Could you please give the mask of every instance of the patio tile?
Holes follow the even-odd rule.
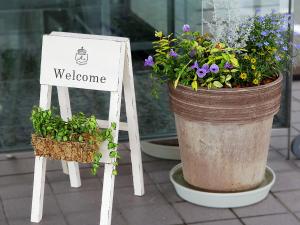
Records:
[[[276,172],[290,171],[295,170],[295,167],[292,162],[282,158],[283,159],[277,160],[271,160],[267,162],[268,167],[269,166]]]
[[[166,183],[170,182],[169,176],[169,172],[168,170],[166,171],[160,171],[150,172],[149,175],[154,182],[157,183]]]
[[[150,172],[160,171],[167,170],[169,171],[170,170],[176,165],[180,162],[179,161],[169,160],[159,160],[161,161],[157,161],[151,162],[143,163],[143,167],[145,171]]]
[[[276,176],[276,180],[274,185],[272,189],[271,189],[273,192],[300,189],[300,172],[298,171],[290,171],[292,172],[287,172],[277,173]]]
[[[211,222],[197,223],[196,224],[194,223],[190,225],[194,225],[242,225],[242,224],[239,220],[235,219],[236,220],[227,220],[215,221]]]
[[[284,160],[284,156],[280,154],[280,153],[275,150],[270,150],[268,154],[268,163],[269,161],[278,160]]]
[[[60,170],[53,171],[49,171],[46,173],[46,177],[47,179],[50,183],[54,182],[65,181],[69,181],[69,177],[68,175],[63,173],[62,169],[58,169]],[[92,175],[89,168],[80,168],[80,176],[82,179],[97,178],[97,176]]]
[[[19,219],[28,218],[30,217],[31,209],[31,203],[32,199],[30,198],[20,198],[16,199],[13,199],[3,200],[4,210],[6,215],[9,220],[12,219]],[[60,215],[60,212],[53,195],[49,195],[44,197],[44,211],[43,215],[45,216],[56,215]]]
[[[33,174],[28,174],[24,175],[20,175],[8,176],[0,177],[0,195],[2,199],[19,198],[27,197],[31,197],[32,196],[33,184]],[[47,195],[51,194],[51,191],[49,186],[46,182],[45,185],[45,195]]]
[[[290,209],[288,210],[290,210],[294,212],[298,211],[299,213],[300,209],[300,190],[298,191],[280,192],[274,194]]]
[[[4,220],[1,218],[0,220],[0,224],[3,225],[8,225],[8,223]]]
[[[158,190],[156,186],[154,185],[147,185],[145,188],[145,195],[143,196],[135,196],[133,192],[133,188],[123,188],[117,189],[115,193],[115,197],[116,201],[121,208],[133,207],[138,206],[154,204],[167,204],[166,200],[164,198]]]
[[[115,182],[115,186],[116,188],[131,187],[133,186],[133,179],[131,173],[130,175],[118,176],[116,176]],[[153,182],[147,173],[144,173],[144,181],[145,185],[152,184],[153,184]]]
[[[123,209],[121,209],[121,211],[125,218],[128,222],[128,224],[133,225],[167,225],[182,224],[183,222],[179,217],[172,207],[169,205],[148,205],[146,206],[142,206]]]
[[[228,209],[220,209],[203,207],[195,205],[190,203],[184,202],[181,203],[176,203],[175,202],[174,207],[179,213],[183,218],[186,223],[202,222],[214,220],[228,219],[232,219],[237,217]]]
[[[170,183],[167,183],[163,184],[159,184],[158,187],[159,189],[168,201],[172,203],[178,202],[182,202],[183,201],[177,194],[172,184]]]
[[[91,210],[93,211],[74,213],[68,214],[66,215],[66,219],[70,225],[92,225],[99,224],[100,216],[100,210]],[[112,225],[128,225],[124,218],[120,213],[120,212],[113,208],[112,217]]]
[[[43,216],[42,221],[39,223],[37,224],[42,225],[67,225],[67,224],[64,219],[63,216]],[[33,225],[36,223],[31,223],[30,220],[30,218],[25,218],[27,219],[23,219],[13,220],[15,219],[9,220],[9,224],[12,225]]]
[[[74,188],[70,186],[70,182],[69,180],[65,181],[54,182],[50,183],[51,187],[52,187],[53,193],[57,194],[58,193],[65,193],[82,191],[99,190],[99,191],[102,190],[102,183],[100,182],[100,178],[96,177],[98,178],[90,179],[81,179],[82,185],[82,186],[78,188]],[[0,192],[1,194],[1,190]]]
[[[86,192],[76,192],[60,194],[57,194],[57,200],[60,207],[64,214],[76,212],[83,212],[93,210],[100,210],[101,202],[101,194],[103,194],[99,191],[88,191]]]
[[[290,214],[281,214],[277,215],[273,215],[263,216],[258,217],[244,218],[242,219],[243,221],[246,225],[300,225],[300,223],[295,217]]]
[[[256,204],[250,206],[239,208],[237,208],[233,209],[236,214],[240,217],[256,216],[261,215],[274,214],[279,213],[283,213],[287,211],[280,203],[277,199],[275,199],[270,193],[267,198],[264,200]]]
[[[161,159],[156,158],[146,154],[143,152],[142,153],[142,158],[143,162],[148,162],[160,160]]]
[[[300,82],[295,81],[293,83],[292,81],[292,86],[293,94],[296,90],[300,90]]]
[[[119,159],[119,163],[122,164],[127,164],[131,162],[131,155],[130,157],[131,152],[129,150],[125,149],[121,150],[119,150],[119,151],[121,158]]]
[[[300,111],[300,104],[299,99],[298,99],[295,97],[293,97],[292,104],[292,113],[299,111]],[[296,99],[298,100],[295,100]]]

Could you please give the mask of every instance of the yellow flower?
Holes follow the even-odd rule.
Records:
[[[251,63],[254,63],[252,64],[256,63],[256,59],[254,58],[252,58],[251,61]]]
[[[254,83],[252,84],[258,85],[259,84],[259,80],[258,79],[254,79],[252,82]]]
[[[247,74],[245,73],[241,73],[240,76],[241,79],[245,80],[247,78]]]
[[[251,65],[251,68],[254,70],[256,70],[256,66],[255,65]]]
[[[246,56],[245,54],[244,59],[249,60],[250,58],[247,54]]]

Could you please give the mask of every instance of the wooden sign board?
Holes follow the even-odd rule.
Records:
[[[118,78],[120,73],[119,69],[124,66],[124,61],[121,60],[122,43],[113,41],[105,40],[86,39],[71,37],[48,35],[44,35],[43,40],[40,83],[57,86],[71,87],[107,91],[117,91],[118,85]]]
[[[97,120],[98,124],[101,128],[109,127],[112,122],[116,122],[116,129],[113,133],[114,142],[117,143],[119,130],[123,130],[128,131],[131,154],[132,172],[133,178],[134,194],[141,196],[144,194],[144,183],[139,134],[134,87],[130,45],[129,39],[125,38],[104,36],[57,32],[53,32],[49,35],[44,35],[43,40],[40,81],[41,85],[40,98],[40,106],[44,109],[49,109],[51,105],[51,99],[52,85],[57,87],[61,116],[65,121],[72,116],[68,87],[76,88],[97,90],[110,92],[110,101],[109,116],[108,120]],[[115,177],[112,173],[114,168],[114,162],[108,155],[108,150],[104,143],[99,151],[103,152],[103,159],[100,161],[105,164],[104,171],[100,225],[111,225],[111,220]],[[42,218],[45,180],[46,166],[46,158],[37,156],[35,159],[34,180],[32,201],[31,222],[40,222]],[[72,188],[81,186],[78,162],[69,162],[66,164],[63,163],[64,171],[69,173]],[[123,87],[126,110],[127,122],[120,122],[121,102]]]

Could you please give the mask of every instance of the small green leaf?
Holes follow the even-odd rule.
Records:
[[[213,85],[218,88],[222,88],[223,86],[219,81],[215,81],[214,80]]]
[[[197,91],[198,87],[198,83],[197,80],[194,80],[191,85],[193,89],[193,90]]]

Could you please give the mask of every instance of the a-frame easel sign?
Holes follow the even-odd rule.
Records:
[[[98,123],[101,128],[107,128],[112,122],[116,122],[116,129],[113,133],[115,143],[117,143],[119,130],[126,130],[129,134],[134,190],[134,194],[140,196],[144,195],[144,185],[138,126],[131,54],[129,39],[118,37],[92,35],[58,32],[53,32],[49,35],[44,35],[43,39],[40,82],[41,86],[40,95],[40,107],[44,109],[49,109],[51,104],[51,96],[52,86],[57,86],[61,117],[66,120],[72,116],[68,88],[77,88],[97,90],[110,92],[110,99],[109,116],[108,120],[98,120]],[[104,171],[100,225],[111,225],[111,220],[115,177],[113,174],[113,161],[108,155],[108,150],[104,148],[99,150],[103,155],[101,162],[105,164]],[[40,222],[42,218],[46,165],[46,158],[38,156],[36,156],[35,161],[32,203],[31,222]],[[69,174],[71,187],[80,187],[81,183],[79,170],[77,162],[62,162],[63,166],[64,172]],[[127,123],[120,122],[120,114],[122,90],[123,86],[126,107]]]

